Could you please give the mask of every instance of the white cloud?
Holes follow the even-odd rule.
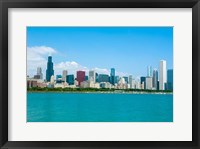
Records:
[[[74,61],[67,61],[65,62],[61,62],[57,64],[55,64],[54,71],[55,69],[55,74],[62,74],[63,69],[64,70],[68,70],[68,74],[74,74],[76,77],[76,71],[81,70],[86,72],[86,75],[88,75],[89,70],[93,70],[97,72],[99,74],[105,74],[110,75],[110,70],[109,70],[105,68],[99,68],[97,67],[93,68],[89,68],[85,66],[83,66],[80,64]],[[119,75],[120,77],[124,76],[128,76],[129,75],[128,73],[120,72],[116,71],[116,75]]]
[[[54,68],[55,70],[55,74],[62,74],[63,69],[64,70],[68,70],[68,74],[75,74],[76,76],[76,71],[81,70],[86,72],[86,75],[88,75],[89,70],[94,70],[99,74],[110,74],[109,70],[104,68],[96,68],[98,67],[93,68],[89,68],[85,66],[83,66],[74,61],[68,61],[64,62],[61,62],[57,64],[56,63]]]
[[[37,67],[41,67],[43,72],[43,74],[44,78],[46,74],[47,56],[49,55],[56,54],[57,52],[56,50],[50,47],[44,46],[36,46],[32,47],[27,47],[27,74],[31,76],[31,77],[36,74],[36,71]],[[110,69],[102,68],[94,67],[96,68],[89,68],[78,63],[74,61],[64,61],[66,62],[62,62],[55,64],[54,62],[54,73],[55,75],[60,74],[62,74],[63,69],[64,70],[68,70],[68,74],[75,74],[76,77],[76,71],[81,70],[86,71],[86,75],[88,75],[89,70],[94,70],[99,74],[106,74],[110,75]],[[128,73],[120,72],[116,71],[116,75],[119,75],[120,77],[129,75]]]
[[[74,61],[67,61],[65,62],[61,62],[57,64],[55,64],[54,71],[55,69],[55,74],[62,74],[63,69],[64,70],[68,70],[68,74],[76,74],[76,71],[81,70],[88,72],[86,71],[90,70],[86,67],[81,65]]]
[[[108,74],[109,76],[110,72],[108,69],[102,68],[97,68],[97,67],[92,70],[94,70],[99,74]]]
[[[45,55],[49,54],[50,55],[56,53],[57,53],[56,50],[50,47],[44,46],[35,46],[33,47],[27,47],[28,52],[31,52],[28,54],[33,54],[31,53],[35,54],[40,55]],[[32,55],[27,55],[30,56]]]
[[[44,74],[46,67],[47,59],[47,55],[51,55],[52,54],[57,53],[56,50],[50,47],[42,46],[36,46],[32,47],[27,47],[27,74],[31,76],[35,75],[36,73],[36,71],[37,67],[41,67],[43,71],[43,75],[46,75]]]

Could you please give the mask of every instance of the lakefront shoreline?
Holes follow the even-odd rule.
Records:
[[[139,91],[141,92],[137,91],[127,92],[128,91],[124,92],[118,92],[102,91],[27,91],[27,93],[77,93],[81,94],[79,93],[86,94],[165,94],[163,95],[168,94],[173,94],[173,92],[151,92]]]
[[[137,89],[123,89],[105,88],[46,88],[35,87],[31,88],[27,88],[27,92],[31,93],[31,92],[35,93],[34,92],[54,93],[52,92],[59,93],[90,93],[105,94],[173,94],[173,91],[167,90],[155,90]]]

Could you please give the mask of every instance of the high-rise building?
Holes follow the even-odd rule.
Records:
[[[56,83],[62,83],[62,75],[56,75]]]
[[[56,80],[61,79],[62,79],[62,75],[56,75]]]
[[[141,87],[141,89],[145,89],[144,82],[142,82]]]
[[[142,84],[143,81],[144,83],[146,79],[147,78],[143,76],[141,77],[140,78],[140,83]]]
[[[153,83],[152,78],[152,77],[147,76],[146,79],[146,85],[145,89],[151,90],[153,86],[152,83]]]
[[[37,67],[37,75],[40,76],[39,79],[43,79],[42,68],[41,67]]]
[[[89,81],[93,81],[95,84],[96,80],[96,74],[94,70],[90,70],[89,73]]]
[[[74,85],[74,75],[72,73],[71,75],[67,75],[67,83],[70,85]]]
[[[77,71],[77,76],[76,80],[78,81],[78,86],[80,86],[81,82],[85,81],[85,71]]]
[[[119,76],[115,76],[115,83],[118,84],[120,77]]]
[[[154,69],[153,72],[153,88],[157,90],[158,90],[157,81],[158,83],[158,73],[157,69]]]
[[[123,77],[126,83],[128,84],[128,77],[125,76]]]
[[[85,76],[85,81],[89,80],[88,79],[88,76]]]
[[[135,89],[141,89],[141,85],[139,81],[137,80],[135,80]]]
[[[160,62],[159,69],[159,90],[165,90],[165,85],[167,82],[167,76],[166,65],[166,61],[165,60],[161,60]]]
[[[110,83],[114,85],[115,83],[115,69],[113,68],[111,68],[110,77]]]
[[[127,87],[125,80],[123,77],[120,77],[120,79],[118,83],[118,88],[121,89],[126,89]]]
[[[147,66],[147,75],[148,77],[152,77],[152,66]]]
[[[100,88],[111,88],[113,86],[109,83],[111,82],[101,82],[100,84]]]
[[[50,79],[50,82],[53,86],[54,82],[54,76],[52,75]]]
[[[67,70],[63,70],[62,75],[62,81],[65,82],[66,82],[67,78],[68,71]]]
[[[173,69],[168,69],[167,72],[167,90],[173,90]]]
[[[141,78],[140,76],[140,84],[145,84],[143,85],[145,90],[146,85],[146,77],[142,76]]]
[[[99,76],[97,72],[96,74],[95,72],[96,82],[100,82],[97,80],[99,79],[98,76]]]
[[[130,85],[130,88],[133,88],[133,79],[132,75],[129,75],[129,77],[128,81]]]
[[[99,74],[99,78],[98,81],[101,82],[109,82],[109,75],[105,74]]]
[[[42,77],[39,75],[34,75],[34,77],[32,78],[36,79],[40,79]]]
[[[54,75],[53,64],[52,60],[52,56],[50,56],[49,55],[47,64],[46,77],[46,81],[49,82],[50,80],[52,75]]]

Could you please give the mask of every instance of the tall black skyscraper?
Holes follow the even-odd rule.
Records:
[[[48,81],[49,82],[51,78],[52,75],[54,75],[53,64],[52,60],[52,56],[50,56],[49,55],[47,64],[46,77],[46,81]]]

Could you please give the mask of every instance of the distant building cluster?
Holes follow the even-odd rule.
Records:
[[[110,75],[106,74],[99,74],[94,70],[90,70],[87,75],[85,71],[80,70],[76,72],[76,77],[74,74],[70,74],[67,69],[62,71],[62,74],[54,75],[52,56],[49,56],[48,59],[46,73],[46,79],[43,79],[42,68],[38,66],[36,75],[32,78],[31,79],[28,75],[27,78],[27,87],[29,88],[34,87],[38,87],[45,88],[43,87],[54,88],[63,88],[67,87],[76,88],[104,88],[127,89],[135,89],[158,90],[173,90],[173,69],[167,69],[165,60],[160,60],[159,66],[159,70],[155,69],[151,69],[153,68],[151,66],[147,66],[147,75],[145,76],[141,76],[140,78],[134,79],[132,75],[126,76],[117,76],[115,72],[115,68],[111,68],[110,71]]]

